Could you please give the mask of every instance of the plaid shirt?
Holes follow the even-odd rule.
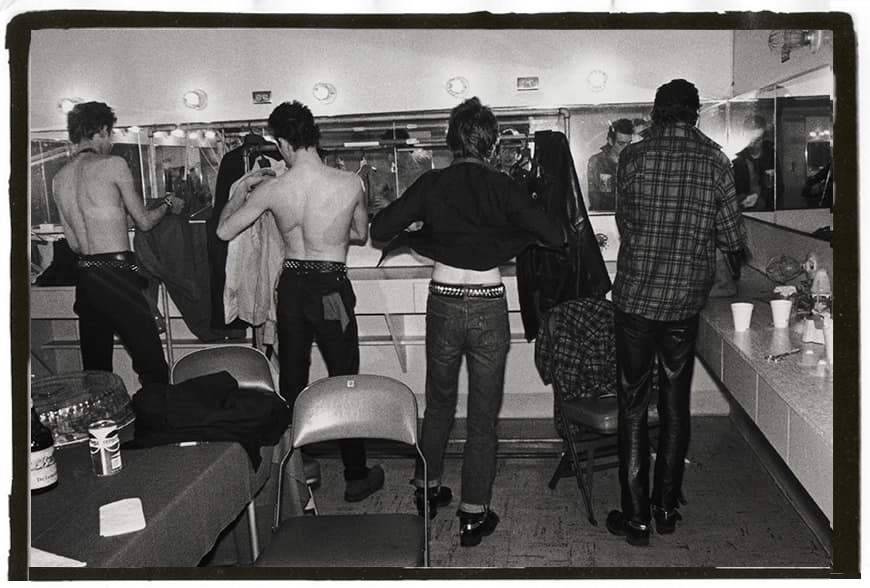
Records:
[[[705,304],[714,279],[717,247],[724,251],[739,251],[745,246],[746,235],[735,192],[733,171],[730,162],[718,145],[692,125],[680,124],[654,126],[644,140],[626,147],[621,153],[617,173],[616,220],[621,240],[612,297],[617,307],[624,312],[639,315],[651,320],[669,321],[680,320],[698,313]]]
[[[560,436],[565,437],[559,405],[554,396],[558,393],[563,401],[616,394],[617,375],[616,370],[615,335],[613,303],[605,299],[582,298],[561,303],[549,310],[539,329],[535,342],[535,365],[544,384],[553,384],[554,400],[554,425]]]

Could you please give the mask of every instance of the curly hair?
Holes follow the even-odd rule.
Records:
[[[471,157],[479,159],[485,159],[490,155],[498,137],[498,122],[493,112],[488,106],[484,106],[477,97],[471,97],[452,109],[450,116],[448,130],[446,139],[448,147],[456,158]]]
[[[693,125],[697,122],[700,105],[698,90],[692,83],[684,79],[674,79],[658,88],[651,113],[651,118],[655,124],[669,124],[681,122]]]
[[[293,149],[316,147],[320,139],[320,129],[314,121],[313,115],[308,107],[295,100],[291,102],[284,102],[275,108],[268,119],[268,125],[275,138],[284,138]]]
[[[113,111],[106,103],[92,101],[78,104],[67,114],[67,128],[70,140],[76,145],[85,139],[90,139],[105,127],[108,131],[112,130],[117,119]]]

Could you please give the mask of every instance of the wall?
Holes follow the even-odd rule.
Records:
[[[733,46],[734,56],[733,70],[734,86],[733,92],[735,96],[764,87],[776,82],[780,82],[820,67],[833,65],[833,47],[830,41],[824,42],[816,53],[805,47],[791,51],[789,59],[783,63],[779,52],[773,51],[768,47],[769,30],[735,30]],[[830,31],[827,31],[827,39],[830,39]]]
[[[445,82],[452,76],[464,76],[470,83],[469,95],[479,95],[484,102],[496,106],[553,106],[651,101],[658,85],[681,76],[695,82],[704,101],[730,97],[732,30],[715,31],[573,30],[178,29],[50,29],[33,31],[30,59],[31,129],[65,129],[65,117],[57,106],[63,96],[108,102],[116,111],[119,126],[170,123],[265,119],[277,102],[295,98],[309,104],[316,116],[451,108],[459,100],[446,93]],[[208,93],[208,107],[201,112],[183,107],[181,94],[196,87]],[[338,90],[333,104],[319,104],[312,98],[312,86],[319,81],[331,82]],[[534,92],[515,90],[517,76],[539,76],[541,90]],[[251,91],[272,90],[273,105],[252,105]],[[588,75],[597,69],[608,74],[605,87],[595,90],[587,82]],[[692,59],[686,59],[686,47],[692,48]]]

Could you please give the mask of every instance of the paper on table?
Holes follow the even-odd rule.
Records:
[[[31,546],[30,551],[30,567],[84,567],[87,563],[70,558],[42,550]]]
[[[137,531],[145,528],[146,524],[140,498],[128,498],[104,505],[99,508],[100,535],[106,537]]]

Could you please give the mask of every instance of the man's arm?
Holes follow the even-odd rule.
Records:
[[[249,226],[267,210],[271,191],[268,183],[263,185],[258,190],[250,191],[261,183],[267,178],[275,175],[275,171],[269,167],[249,172],[243,176],[232,185],[229,199],[221,213],[216,233],[219,238],[226,241],[231,240]]]
[[[108,163],[113,180],[119,191],[126,211],[132,218],[137,229],[144,231],[148,231],[158,224],[171,208],[175,211],[180,211],[185,201],[171,196],[166,198],[161,205],[151,209],[146,209],[140,196],[136,190],[132,175],[124,159],[118,156],[109,157]]]
[[[350,230],[350,241],[355,244],[365,244],[368,239],[368,213],[365,194],[361,181],[358,191]]]
[[[370,229],[372,241],[387,242],[407,228],[416,221],[423,220],[422,215],[423,205],[422,186],[427,174],[424,174],[417,179],[400,197],[376,214],[372,221]]]

